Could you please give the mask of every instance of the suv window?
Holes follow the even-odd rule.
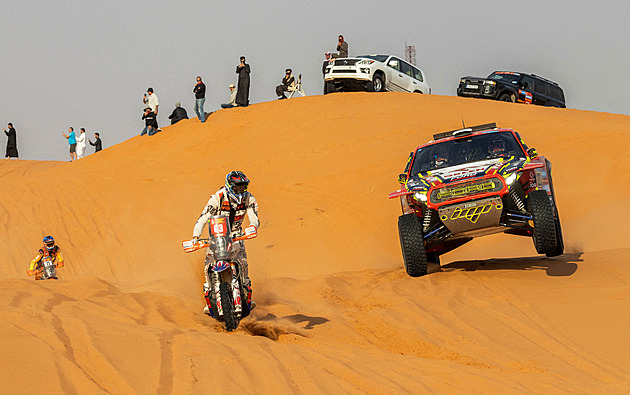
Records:
[[[400,71],[405,74],[406,74],[411,77],[413,77],[413,73],[412,66],[409,64],[405,62],[400,62],[401,66],[401,67]]]
[[[398,71],[401,71],[401,62],[399,59],[395,58],[392,58],[388,61],[387,65]]]
[[[558,87],[553,85],[549,85],[549,95],[553,98],[557,100],[564,101],[564,98],[562,90]]]
[[[543,81],[536,79],[534,83],[534,88],[535,92],[547,95],[547,86],[548,84]]]
[[[534,89],[534,79],[530,77],[526,76],[523,76],[523,78],[521,80],[522,89],[529,90],[531,90],[530,91]]]
[[[422,72],[418,69],[412,66],[413,73],[414,73],[413,77],[418,80],[418,81],[423,82],[423,77]]]

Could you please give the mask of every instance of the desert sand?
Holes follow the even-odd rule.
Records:
[[[136,137],[75,162],[0,161],[0,292],[0,387],[4,393],[112,393],[116,394],[279,393],[630,393],[630,247],[627,239],[630,207],[630,116],[429,95],[347,93],[291,99],[214,112],[203,125],[196,119],[183,121],[152,137]],[[404,272],[397,231],[400,201],[388,199],[410,152],[437,132],[459,128],[464,120],[467,126],[491,122],[517,130],[528,144],[553,162],[554,178],[567,253],[552,259],[537,255],[530,238],[504,235],[482,237],[442,257],[442,267],[431,267],[429,276],[413,279]],[[260,203],[260,237],[246,242],[257,309],[230,334],[202,311],[203,251],[184,255],[180,241],[191,237],[193,225],[210,195],[221,186],[227,171],[242,169],[252,181],[250,189]],[[35,281],[25,273],[45,234],[53,234],[67,259],[58,281]]]

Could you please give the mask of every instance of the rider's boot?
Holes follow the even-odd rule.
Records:
[[[247,295],[247,303],[249,304],[250,310],[250,311],[254,309],[256,307],[256,303],[252,300],[252,293],[251,280],[247,277],[244,281],[244,285]]]
[[[214,316],[211,305],[210,298],[210,287],[209,283],[204,283],[204,297],[206,301],[207,305],[203,308],[203,313],[210,316],[214,318]]]

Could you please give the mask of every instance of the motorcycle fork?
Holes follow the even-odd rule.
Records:
[[[221,298],[220,293],[220,281],[219,274],[216,272],[212,271],[211,276],[211,283],[214,287],[213,291],[215,294],[215,301],[218,315],[221,316],[223,315],[223,311]]]
[[[242,312],[242,303],[240,293],[240,287],[238,279],[238,275],[236,265],[233,261],[230,264],[232,272],[232,282],[233,298],[235,306],[235,312],[240,313]]]

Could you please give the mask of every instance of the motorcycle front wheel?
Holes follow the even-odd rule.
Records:
[[[237,317],[234,307],[234,303],[232,295],[231,285],[227,282],[222,282],[220,285],[220,289],[221,303],[223,311],[223,316],[227,331],[230,332],[236,329],[239,323]]]

